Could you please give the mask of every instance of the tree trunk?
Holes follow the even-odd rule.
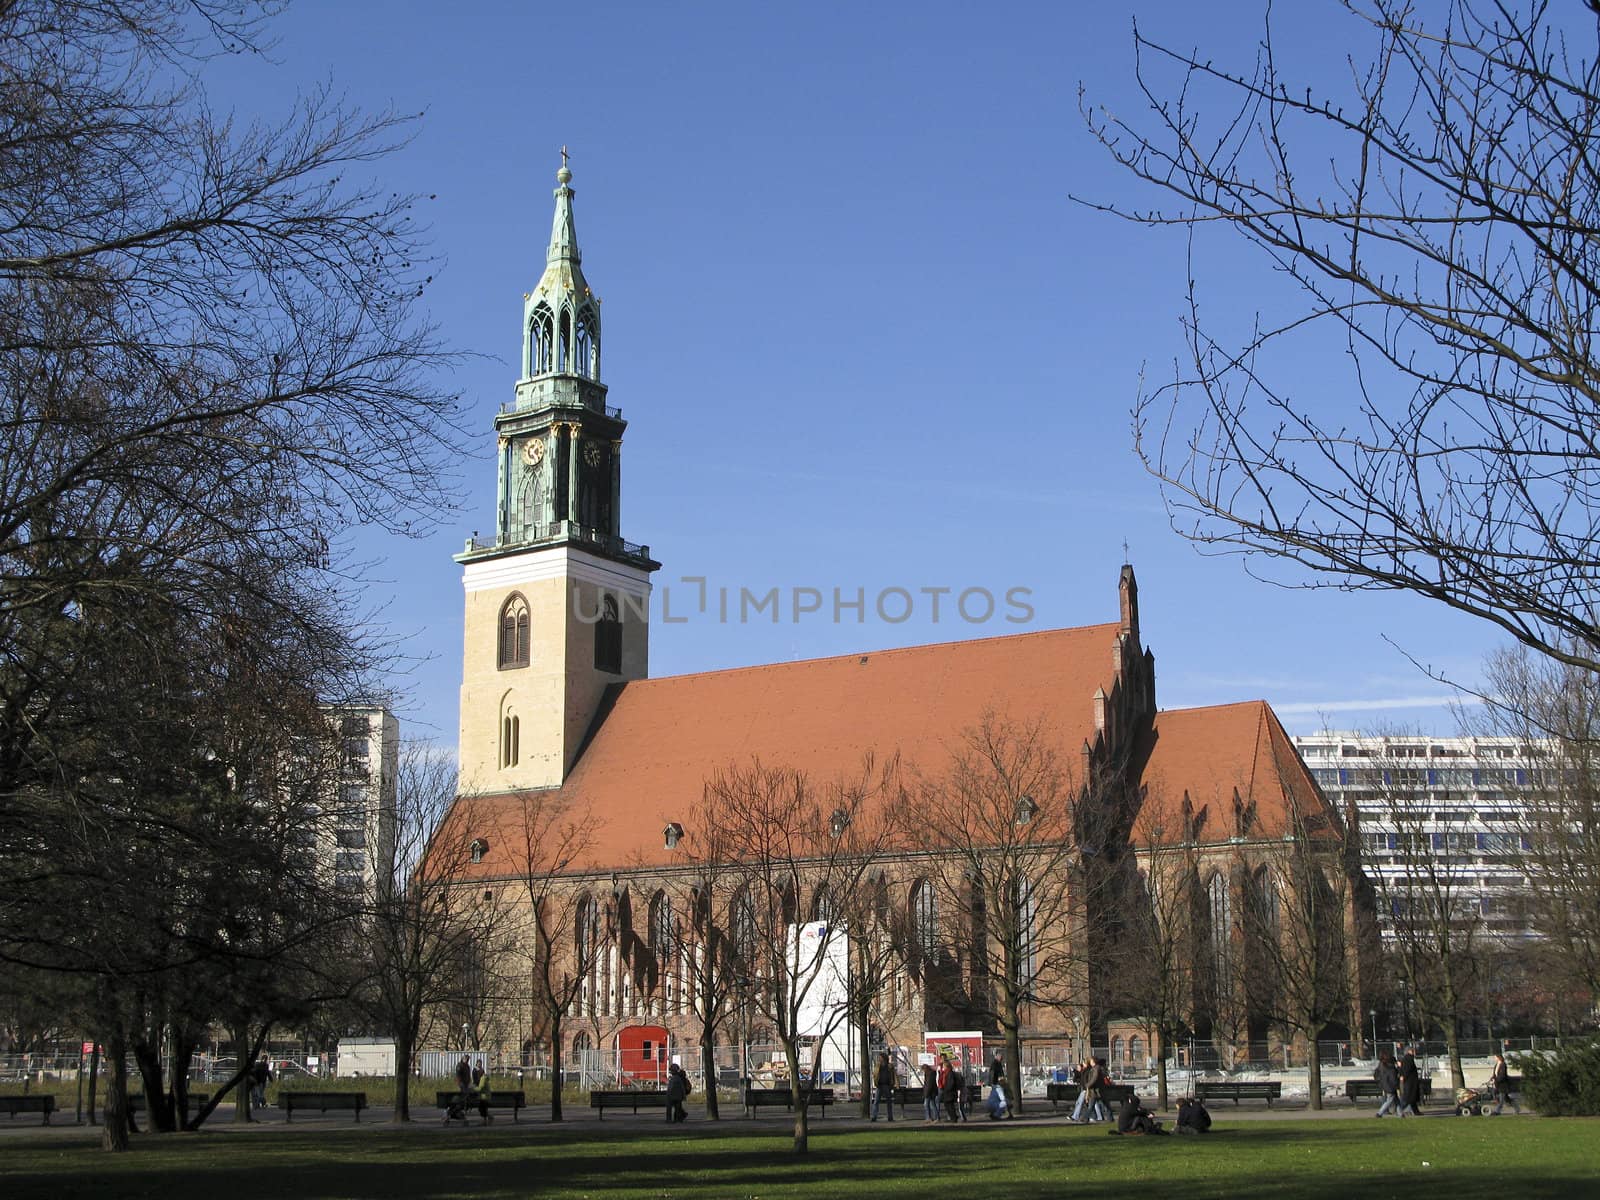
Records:
[[[1316,1039],[1313,1035],[1308,1037],[1309,1051],[1307,1064],[1308,1080],[1308,1102],[1311,1109],[1320,1110],[1324,1107],[1322,1092],[1320,1058]]]
[[[236,1064],[240,1071],[236,1092],[234,1119],[235,1123],[252,1122],[249,1067],[254,1061],[254,1055],[245,1055],[251,1044],[248,1025],[231,1028],[236,1057]]]
[[[563,1118],[562,1096],[564,1081],[561,1023],[561,1013],[557,1010],[558,1006],[552,1005],[550,1026],[551,1066],[551,1090],[552,1096],[551,1119],[552,1123],[561,1122]]]
[[[133,1052],[143,1080],[147,1119],[152,1132],[174,1132],[176,1127],[173,1120],[171,1101],[167,1094],[165,1078],[159,1054],[159,1038],[142,1038],[133,1045]]]
[[[793,1150],[798,1156],[808,1153],[808,1143],[809,1129],[807,1095],[802,1091],[800,1078],[797,1046],[792,1039],[784,1039],[784,1053],[788,1070],[794,1115],[793,1138]]]
[[[859,1036],[857,1049],[861,1066],[861,1094],[860,1117],[870,1118],[874,1086],[875,1067],[871,1058],[870,1031],[867,1020],[868,1013],[864,1005],[856,1015]],[[857,987],[861,986],[858,980]]]
[[[1458,1032],[1455,1019],[1451,1017],[1443,1022],[1453,1090],[1459,1090],[1464,1087],[1464,1073],[1462,1065]]]
[[[1158,1029],[1155,1033],[1157,1072],[1157,1100],[1160,1110],[1165,1111],[1170,1110],[1170,1099],[1167,1070],[1167,1058],[1168,1040],[1165,1034]]]
[[[703,1028],[701,1040],[702,1064],[705,1081],[705,1115],[708,1120],[719,1120],[720,1116],[717,1089],[718,1084],[715,1057],[714,1030],[708,1026]]]
[[[1020,1029],[1018,1024],[1014,1023],[1003,1027],[1007,1073],[1007,1101],[1012,1114],[1020,1114],[1022,1107],[1020,1050]]]
[[[88,1092],[88,1100],[89,1122],[91,1126],[98,1123],[97,1112],[97,1097],[100,1056],[100,1045],[97,1040],[93,1045],[90,1062],[90,1068]]]
[[[172,1108],[174,1130],[188,1129],[188,1074],[196,1043],[193,1033],[175,1024],[172,1031],[172,1063],[171,1086]]]
[[[105,1120],[102,1135],[102,1149],[113,1152],[125,1152],[130,1148],[126,1064],[126,1042],[121,1030],[115,1028],[108,1037],[106,1044],[108,1069]]]
[[[412,1069],[413,1043],[409,1035],[396,1038],[395,1077],[395,1108],[391,1119],[393,1123],[406,1123],[410,1122],[409,1103],[409,1089]]]

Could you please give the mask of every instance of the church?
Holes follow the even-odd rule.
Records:
[[[870,755],[935,776],[956,742],[986,721],[1028,721],[1071,768],[1080,803],[1104,804],[1116,844],[1073,849],[1119,863],[1133,905],[1165,888],[1166,861],[1182,861],[1183,900],[1174,910],[1190,945],[1175,1011],[1153,1021],[1144,1002],[1091,975],[1112,959],[1128,913],[1077,912],[1067,940],[1081,939],[1079,983],[1069,1003],[1029,996],[1021,1011],[1021,1044],[1032,1061],[1073,1061],[1092,1045],[1133,1064],[1179,1032],[1239,1048],[1304,1039],[1247,978],[1264,960],[1251,939],[1277,937],[1278,899],[1292,885],[1281,861],[1283,843],[1305,834],[1335,849],[1327,887],[1342,931],[1360,927],[1364,891],[1342,815],[1327,804],[1265,701],[1159,711],[1154,657],[1140,628],[1137,580],[1130,565],[1107,579],[1107,621],[1078,627],[652,679],[648,672],[651,577],[661,564],[622,535],[622,447],[626,424],[603,384],[601,308],[581,266],[568,167],[560,168],[545,271],[524,303],[519,381],[495,420],[498,480],[494,537],[470,539],[460,556],[465,594],[465,639],[460,703],[459,792],[447,826],[471,847],[460,874],[486,897],[514,907],[531,848],[512,831],[530,802],[580,816],[592,836],[557,868],[580,909],[573,928],[550,934],[548,954],[570,958],[582,979],[560,999],[560,1020],[542,1019],[530,997],[509,990],[480,1036],[508,1058],[547,1047],[554,1027],[563,1050],[619,1054],[643,1039],[695,1063],[704,1030],[704,958],[710,927],[734,923],[733,914],[697,910],[705,864],[693,825],[714,772],[744,762],[794,766],[818,777],[848,774]],[[896,1000],[872,1026],[872,1046],[921,1047],[929,1030],[997,1031],[967,917],[928,891],[937,849],[907,847],[878,878],[887,908],[908,914],[905,967],[888,983]],[[1339,997],[1320,1034],[1335,1037],[1360,1029],[1365,989],[1356,935],[1341,944]],[[1248,920],[1266,889],[1272,896],[1272,923]],[[1074,871],[1105,869],[1083,858]]]

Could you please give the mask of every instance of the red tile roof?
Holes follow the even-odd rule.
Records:
[[[1065,767],[1076,769],[1084,740],[1093,736],[1093,697],[1097,688],[1111,686],[1115,623],[629,682],[620,686],[560,792],[601,818],[603,851],[594,869],[682,861],[664,847],[663,830],[669,821],[685,824],[711,772],[758,758],[768,766],[796,766],[823,780],[855,775],[868,751],[881,763],[895,753],[931,772],[941,770],[956,739],[992,709],[999,718],[1043,718],[1059,739],[1058,752]],[[489,875],[511,870],[494,852],[516,840],[487,833],[514,819],[514,796],[463,797],[456,814],[491,843],[483,867]]]
[[[1291,829],[1297,803],[1310,829],[1321,830],[1336,822],[1285,731],[1267,703],[1259,701],[1160,712],[1142,739],[1135,758],[1146,797],[1132,835],[1137,843],[1182,838],[1182,804],[1186,794],[1194,814],[1206,813],[1197,835],[1201,841],[1221,841],[1233,836],[1280,837]],[[1247,820],[1253,809],[1254,823],[1240,829],[1235,809],[1235,794]]]
[[[1093,695],[1098,688],[1110,689],[1118,624],[1099,625],[629,682],[615,688],[559,797],[599,820],[594,855],[573,869],[603,871],[686,863],[684,852],[665,849],[663,831],[670,821],[687,826],[710,773],[757,758],[767,766],[796,766],[823,780],[855,775],[869,751],[880,763],[893,755],[933,775],[941,770],[958,738],[992,710],[1000,719],[1043,720],[1065,769],[1077,771],[1083,743],[1094,736]],[[1224,840],[1234,833],[1233,793],[1255,806],[1261,834],[1282,833],[1290,792],[1323,803],[1280,724],[1263,701],[1160,713],[1136,746],[1135,765],[1148,785],[1147,813],[1169,803],[1175,813],[1186,790],[1195,809],[1209,806],[1206,840]],[[469,837],[483,836],[490,847],[479,870],[483,876],[514,874],[520,808],[515,792],[461,797],[452,816]]]

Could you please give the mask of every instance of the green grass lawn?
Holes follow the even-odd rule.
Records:
[[[253,1200],[271,1197],[625,1197],[694,1200],[734,1197],[1012,1197],[1086,1196],[1134,1200],[1299,1196],[1337,1200],[1425,1199],[1488,1200],[1600,1197],[1600,1121],[1528,1119],[1399,1121],[1309,1120],[1226,1122],[1206,1138],[1111,1138],[1097,1127],[978,1125],[962,1129],[901,1126],[893,1131],[813,1129],[811,1154],[797,1160],[780,1126],[690,1124],[684,1132],[620,1121],[612,1128],[497,1124],[491,1128],[317,1129],[138,1137],[133,1153],[111,1157],[88,1142],[9,1132],[0,1137],[0,1195],[7,1197],[159,1197],[163,1200]]]

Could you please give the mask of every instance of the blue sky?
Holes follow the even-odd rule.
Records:
[[[1133,227],[1074,203],[1069,193],[1124,203],[1152,203],[1084,131],[1077,92],[1135,117],[1145,103],[1133,89],[1130,9],[1057,3],[528,3],[301,0],[278,23],[272,61],[225,59],[205,79],[214,104],[246,116],[283,114],[297,93],[329,81],[362,106],[425,113],[413,144],[378,167],[384,187],[435,196],[422,210],[443,265],[429,294],[430,313],[451,345],[478,354],[456,372],[477,442],[462,470],[466,502],[432,537],[409,542],[355,530],[347,540],[355,557],[380,556],[368,593],[413,663],[396,682],[409,731],[454,742],[461,652],[461,573],[450,557],[473,530],[493,530],[493,412],[513,391],[522,295],[541,274],[559,147],[569,145],[585,272],[604,306],[605,381],[630,422],[624,451],[623,532],[661,560],[650,670],[657,675],[1112,620],[1124,541],[1140,578],[1144,639],[1154,649],[1163,708],[1268,698],[1294,732],[1384,724],[1451,732],[1443,691],[1400,653],[1471,680],[1494,633],[1408,596],[1288,591],[1253,580],[1237,558],[1203,558],[1169,527],[1156,486],[1133,454],[1130,414],[1143,369],[1161,376],[1181,353],[1186,249],[1181,235]],[[1145,31],[1246,64],[1261,30],[1260,6],[1162,3],[1134,5]],[[1207,302],[1239,320],[1270,301],[1269,280],[1238,243],[1219,238],[1201,247]],[[1278,18],[1310,71],[1336,74],[1356,32],[1326,3]],[[781,622],[717,620],[715,589],[818,589],[824,610]],[[967,588],[996,596],[995,620],[964,621],[950,600]],[[910,620],[882,620],[873,601],[896,587],[913,599]],[[867,596],[866,620],[832,614],[832,590]],[[1027,588],[1031,623],[1007,623],[1006,591]],[[705,577],[714,602],[700,615],[688,577]],[[935,623],[928,587],[952,589]],[[662,591],[687,621],[661,621]]]

